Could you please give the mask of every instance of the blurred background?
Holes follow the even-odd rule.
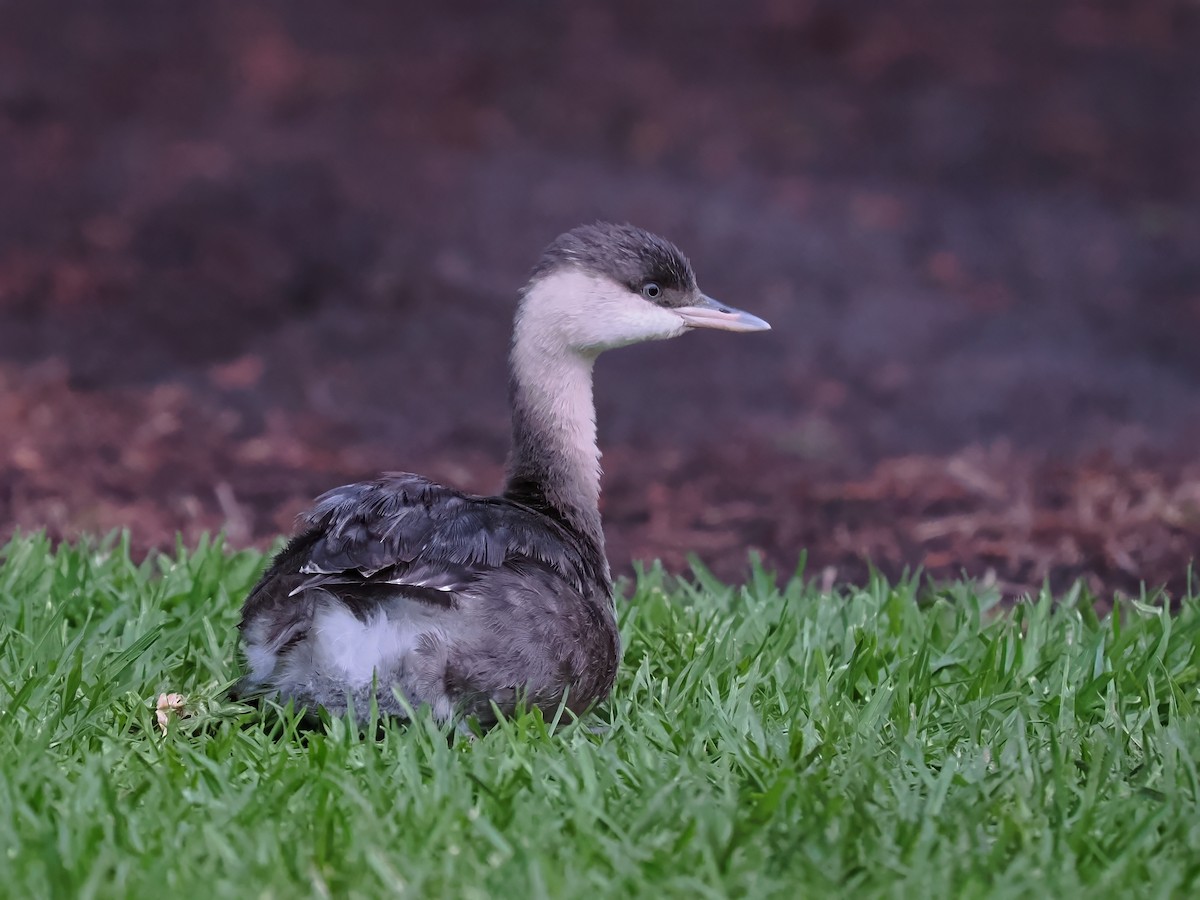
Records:
[[[515,292],[543,246],[563,229],[598,218],[630,221],[673,238],[692,257],[706,291],[771,320],[767,336],[698,335],[606,356],[598,367],[598,406],[606,472],[604,506],[614,569],[657,556],[678,571],[692,551],[727,579],[744,575],[749,549],[789,572],[805,548],[810,575],[862,580],[869,560],[890,575],[920,566],[937,576],[978,575],[1012,592],[1084,576],[1097,591],[1184,586],[1200,528],[1200,5],[1192,1],[793,0],[440,4],[109,0],[103,3],[0,3],[0,533],[43,527],[63,538],[127,526],[142,550],[223,527],[235,543],[267,545],[317,491],[385,469],[415,470],[479,492],[497,487],[507,441],[504,364]]]

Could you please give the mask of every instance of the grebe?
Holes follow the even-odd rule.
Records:
[[[576,714],[608,696],[617,673],[620,645],[599,509],[600,475],[593,396],[593,363],[600,352],[637,342],[675,337],[695,327],[750,332],[770,329],[764,320],[712,300],[699,290],[691,264],[673,244],[634,226],[600,223],[571,229],[548,246],[520,294],[510,356],[512,442],[503,492],[494,497],[472,496],[412,474],[391,474],[324,493],[245,601],[240,627],[248,671],[234,692],[240,697],[265,696],[343,715],[349,704],[365,719],[373,699],[383,714],[405,718],[409,708],[428,707],[437,720],[494,722],[496,708],[507,715],[521,702],[553,711],[562,702]]]

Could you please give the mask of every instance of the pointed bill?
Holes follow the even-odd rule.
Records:
[[[674,308],[673,311],[683,318],[689,328],[707,328],[738,332],[753,332],[770,330],[770,323],[748,312],[734,308],[702,295],[700,301],[692,305]]]

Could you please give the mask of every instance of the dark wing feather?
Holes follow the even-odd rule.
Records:
[[[553,570],[575,589],[588,595],[598,586],[609,589],[607,567],[601,550],[554,520],[530,508],[503,498],[474,497],[411,474],[393,473],[373,481],[342,486],[323,494],[303,518],[301,531],[279,555],[247,600],[243,612],[243,624],[260,612],[275,610],[279,615],[310,587],[324,586],[345,599],[373,596],[372,587],[405,586],[416,599],[449,603],[453,592],[466,587],[488,570],[504,565],[540,564]]]
[[[464,577],[478,570],[498,567],[512,557],[525,557],[545,563],[580,591],[602,578],[602,560],[589,557],[580,538],[550,518],[528,508],[501,498],[474,497],[411,474],[390,474],[378,480],[339,487],[322,495],[304,519],[307,530],[319,532],[301,572],[316,575],[354,573],[358,577],[398,584],[410,583],[446,586],[446,576],[456,572]]]

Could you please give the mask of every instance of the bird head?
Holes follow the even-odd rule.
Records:
[[[543,339],[553,340],[572,350],[589,355],[638,342],[671,338],[697,327],[745,333],[768,330],[771,325],[756,316],[712,299],[699,289],[691,263],[673,243],[634,226],[599,223],[578,227],[559,236],[544,252],[523,290],[517,324],[540,332]]]

